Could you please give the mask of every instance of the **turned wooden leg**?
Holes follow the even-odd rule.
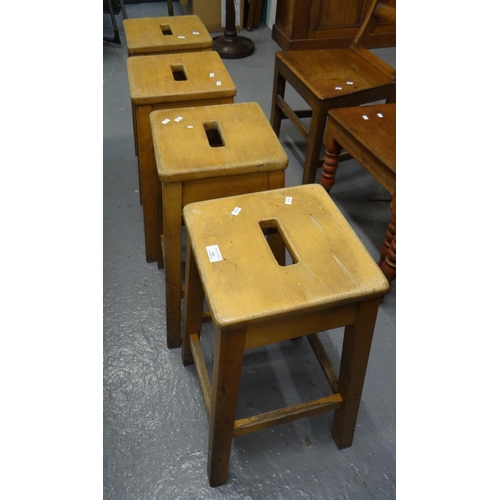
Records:
[[[380,266],[381,269],[384,274],[389,282],[392,282],[396,277],[396,237],[395,234],[393,240],[391,241],[391,245],[388,251],[384,261]]]
[[[380,258],[378,264],[389,282],[394,281],[396,274],[396,194],[394,194],[391,204],[391,209],[392,215],[384,239],[380,252]]]
[[[227,483],[230,453],[233,435],[234,424],[246,334],[245,328],[231,331],[216,331],[214,363],[210,404],[209,429],[208,472],[210,486],[215,487]]]
[[[339,391],[344,403],[341,409],[335,411],[332,427],[332,435],[339,449],[350,447],[352,444],[363,387],[378,310],[381,298],[376,298],[360,304],[358,319],[355,324],[347,326],[345,328],[338,382]]]
[[[193,363],[193,359],[190,340],[189,336],[194,333],[200,334],[202,321],[204,294],[202,285],[197,267],[192,251],[189,236],[188,237],[186,252],[185,290],[184,299],[182,335],[182,360],[184,367]]]
[[[320,183],[329,194],[335,182],[336,173],[338,166],[338,157],[341,151],[341,147],[335,140],[330,148],[326,146],[326,152],[323,163],[323,168]]]

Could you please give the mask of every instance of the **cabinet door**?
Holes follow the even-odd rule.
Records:
[[[369,5],[369,0],[313,0],[311,7],[311,14],[308,34],[308,38],[335,37],[339,37],[346,36],[353,37],[361,25],[365,12]]]

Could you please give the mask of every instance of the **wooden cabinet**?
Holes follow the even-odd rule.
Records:
[[[276,12],[276,19],[272,31],[272,38],[283,50],[306,49],[335,48],[348,47],[361,25],[364,15],[370,4],[370,0],[278,0]],[[395,24],[381,23],[375,29],[369,40],[367,47],[396,46],[396,29]],[[396,0],[391,2],[395,7]]]

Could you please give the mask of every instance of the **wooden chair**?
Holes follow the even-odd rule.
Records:
[[[338,449],[351,447],[379,304],[389,285],[383,274],[332,200],[319,184],[278,189],[190,204],[183,209],[188,236],[182,352],[183,365],[195,365],[209,419],[208,471],[210,486],[215,487],[227,482],[230,452],[233,437],[327,411],[335,411],[331,429]],[[235,419],[242,363],[245,350],[306,335],[331,388],[331,394],[319,399],[289,406],[247,418]],[[200,344],[200,330],[204,315],[203,306],[206,297],[216,334],[211,383]],[[345,326],[339,375],[337,376],[317,333]]]
[[[358,32],[349,48],[336,49],[278,51],[275,57],[275,64],[271,114],[271,123],[275,133],[279,136],[282,119],[287,118],[291,121],[306,140],[306,149],[302,184],[315,182],[328,111],[333,108],[355,106],[382,100],[395,101],[395,70],[365,48],[366,40],[379,21],[396,22],[395,0],[372,0],[369,10]],[[304,111],[295,111],[285,100],[285,90],[286,82],[301,96],[311,109]],[[309,129],[302,122],[303,117],[311,117]]]

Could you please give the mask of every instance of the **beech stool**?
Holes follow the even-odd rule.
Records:
[[[182,353],[183,365],[195,364],[209,418],[208,476],[211,487],[223,484],[227,481],[231,445],[233,437],[322,412],[335,410],[332,426],[332,435],[339,449],[351,447],[379,304],[390,284],[324,189],[318,184],[293,187],[190,204],[183,209],[188,238]],[[306,335],[333,392],[320,399],[237,420],[235,416],[244,350]],[[205,297],[216,332],[212,384],[209,378],[200,345],[200,331]],[[339,376],[337,376],[316,332],[345,326]],[[286,249],[291,258],[285,261]]]
[[[182,208],[189,203],[234,195],[284,187],[285,183],[284,171],[288,164],[288,158],[280,142],[274,133],[265,114],[257,103],[232,104],[157,111],[150,114],[157,173],[157,225],[156,236],[157,254],[162,256],[165,270],[167,330],[167,347],[172,348],[181,346],[181,253]]]
[[[208,51],[212,50],[213,40],[210,34],[201,20],[196,14],[186,16],[145,18],[125,19],[123,24],[129,56],[169,53]]]
[[[153,147],[149,115],[153,110],[232,103],[236,94],[236,88],[218,53],[211,51],[174,54],[168,54],[128,57],[127,64],[134,129],[134,139],[138,158],[140,193],[143,209],[146,262],[157,262],[158,258],[155,236],[156,230],[156,216],[153,153]]]

